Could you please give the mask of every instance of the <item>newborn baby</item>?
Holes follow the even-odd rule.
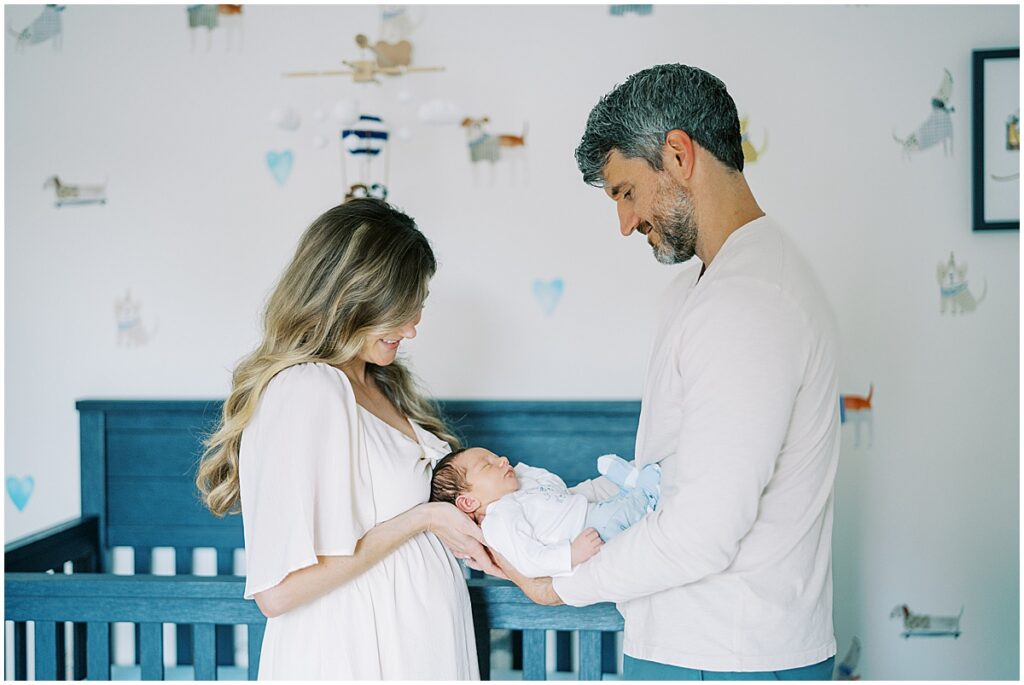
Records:
[[[654,509],[660,495],[660,467],[651,463],[640,470],[614,454],[598,457],[598,471],[620,487],[619,494],[606,500],[591,503],[581,494],[571,493],[562,479],[547,470],[520,463],[512,467],[507,459],[483,448],[473,447],[452,452],[436,464],[431,485],[431,501],[444,501],[452,503],[480,524],[486,544],[505,557],[523,574],[531,577],[569,575],[575,566],[594,555],[601,545]]]

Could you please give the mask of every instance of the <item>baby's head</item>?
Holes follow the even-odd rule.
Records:
[[[498,456],[486,449],[477,447],[469,447],[451,453],[438,462],[433,471],[430,501],[450,502],[464,512],[478,518],[491,503],[517,490],[519,486],[517,477],[507,458]]]

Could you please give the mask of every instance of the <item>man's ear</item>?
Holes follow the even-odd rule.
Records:
[[[465,494],[457,495],[455,502],[456,507],[465,513],[470,514],[476,511],[480,507],[480,503],[477,499]]]
[[[692,174],[695,160],[694,142],[686,132],[679,129],[673,129],[666,134],[666,140],[663,149],[663,168],[678,180],[688,180]]]

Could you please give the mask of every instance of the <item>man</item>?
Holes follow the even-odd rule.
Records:
[[[639,72],[601,99],[590,114],[576,157],[586,183],[598,186],[616,203],[622,235],[644,234],[659,263],[688,262],[668,290],[651,351],[636,444],[636,465],[661,464],[663,496],[656,511],[608,543],[569,577],[526,579],[499,557],[503,569],[535,602],[581,606],[604,601],[616,602],[625,619],[625,679],[703,679],[726,678],[831,679],[836,647],[832,622],[831,546],[834,480],[840,447],[834,318],[815,275],[777,224],[760,209],[744,178],[740,130],[735,104],[721,80],[699,69],[679,64],[658,66]],[[606,496],[615,489],[603,477],[577,486],[590,499]]]

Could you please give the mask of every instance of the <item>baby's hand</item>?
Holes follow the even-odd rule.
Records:
[[[571,566],[574,567],[595,555],[604,543],[595,528],[586,528],[571,544]]]

